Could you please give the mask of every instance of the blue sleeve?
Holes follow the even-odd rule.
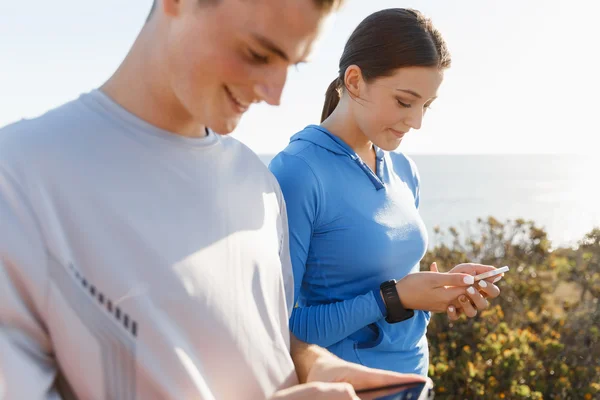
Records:
[[[294,305],[296,305],[305,271],[310,243],[318,213],[317,208],[320,189],[317,184],[316,177],[305,162],[296,156],[280,152],[271,162],[269,168],[278,180],[284,199],[287,212],[289,235],[290,256],[292,264],[294,279]]]
[[[379,289],[377,289],[362,295],[347,300],[334,303],[294,308],[290,320],[290,329],[296,337],[308,343],[316,344],[323,347],[328,347],[346,338],[361,329],[384,318],[381,307],[383,303]]]
[[[295,155],[283,152],[276,156],[270,164],[269,168],[276,177],[281,188],[286,205],[288,220],[290,253],[294,275],[294,305],[297,303],[305,272],[312,235],[319,222],[320,210],[324,206],[325,200],[321,184],[311,168],[303,159]],[[301,340],[327,347],[347,337],[360,329],[385,317],[386,310],[378,287],[367,293],[344,301],[328,304],[294,308],[290,320],[290,330]]]
[[[407,157],[411,168],[413,179],[414,185],[414,189],[415,205],[418,211],[419,210],[420,200],[420,175],[417,167],[415,162],[411,158]],[[428,320],[428,324],[431,317],[431,311],[424,311],[425,314]]]
[[[408,163],[410,168],[410,172],[412,176],[413,184],[413,192],[415,200],[415,205],[417,209],[419,209],[420,203],[420,177],[418,169],[414,161],[408,156],[404,156]]]

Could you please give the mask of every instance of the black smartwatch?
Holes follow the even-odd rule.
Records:
[[[402,304],[396,288],[397,280],[390,280],[380,284],[380,289],[382,293],[384,301],[387,311],[387,315],[385,319],[388,323],[397,323],[408,319],[414,316],[414,310],[405,308]]]

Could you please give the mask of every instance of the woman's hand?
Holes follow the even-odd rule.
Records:
[[[478,310],[482,311],[489,306],[487,298],[495,298],[499,296],[500,290],[494,283],[498,281],[502,278],[503,274],[498,276],[493,277],[478,282],[473,286],[468,288],[466,294],[461,295],[453,301],[446,311],[449,319],[453,321],[458,319],[462,311],[471,318],[477,315]],[[449,273],[463,273],[472,275],[476,275],[496,269],[492,266],[472,263],[464,263],[454,267]],[[433,272],[439,272],[435,261],[429,269]]]
[[[472,286],[474,282],[474,277],[470,274],[460,273],[418,272],[407,275],[396,283],[396,288],[401,301],[405,308],[430,311],[435,312],[445,312],[455,299],[467,292],[467,288]]]

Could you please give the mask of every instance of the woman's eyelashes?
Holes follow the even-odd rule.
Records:
[[[412,104],[408,102],[406,102],[398,98],[396,100],[399,105],[404,108],[411,108],[412,106]],[[423,105],[423,109],[428,110],[426,109],[431,109],[432,102],[429,102]]]
[[[250,48],[248,48],[248,55],[250,59],[253,63],[260,64],[266,64],[269,62],[269,58],[267,55],[263,55],[255,51]]]
[[[396,99],[398,104],[402,107],[407,108],[411,108],[411,104],[403,101],[400,99],[398,98]]]

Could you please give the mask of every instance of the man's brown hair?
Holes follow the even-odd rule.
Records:
[[[313,0],[317,7],[326,12],[330,12],[340,7],[344,0]],[[148,21],[152,16],[157,6],[157,0],[154,0],[149,14],[147,20]],[[218,3],[219,0],[198,0],[199,3]]]

